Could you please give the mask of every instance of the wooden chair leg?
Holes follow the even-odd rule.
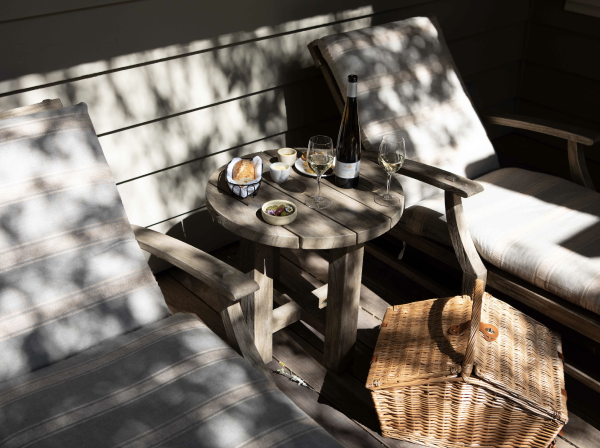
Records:
[[[477,279],[484,280],[484,288],[487,277],[487,270],[481,260],[472,240],[463,211],[462,198],[450,192],[446,191],[445,196],[446,217],[451,240],[460,265],[463,272],[462,291],[462,295],[471,295]]]
[[[219,295],[219,301],[222,308],[221,315],[230,344],[238,352],[268,379],[274,383],[271,373],[265,364],[254,342],[254,338],[246,322],[241,306],[239,302],[233,303],[226,297]]]

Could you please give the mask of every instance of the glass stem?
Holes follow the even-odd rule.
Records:
[[[385,197],[385,199],[390,199],[390,184],[392,176],[392,173],[388,173],[387,178],[387,189]]]
[[[315,199],[316,202],[320,202],[321,201],[320,192],[320,187],[321,175],[319,175],[318,178],[318,190],[317,197]]]

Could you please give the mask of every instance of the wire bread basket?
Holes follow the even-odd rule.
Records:
[[[255,197],[259,190],[262,182],[262,160],[258,156],[253,159],[247,158],[234,158],[228,165],[226,179],[228,186],[232,194],[241,198]],[[257,178],[254,180],[243,185],[239,184],[233,180],[231,175],[233,166],[241,160],[248,160],[254,163],[257,174]]]

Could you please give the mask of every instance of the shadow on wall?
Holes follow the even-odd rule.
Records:
[[[239,1],[237,7],[212,5],[210,12],[189,0],[170,2],[148,0],[48,16],[35,19],[0,23],[0,33],[20,29],[8,43],[1,41],[14,63],[2,73],[0,110],[33,103],[48,98],[61,98],[64,104],[86,102],[131,222],[165,231],[180,221],[179,217],[204,206],[204,190],[210,174],[233,157],[286,145],[304,145],[310,135],[327,133],[335,137],[338,113],[321,75],[315,68],[306,46],[310,41],[323,36],[370,26],[374,12],[407,6],[414,2],[379,1],[375,6],[353,1],[309,2],[287,8],[266,0],[250,5]],[[448,82],[444,65],[440,64],[429,93],[418,90],[419,83],[406,82],[400,96],[392,95],[379,105],[412,114],[412,103],[422,106],[425,100],[440,104],[447,100]],[[446,148],[447,159],[452,160],[453,132],[441,126],[427,131],[421,146]],[[397,61],[364,60],[365,65],[382,65],[381,69],[406,71],[414,80],[419,76],[415,66]],[[417,60],[431,45],[413,36],[407,46],[410,58]],[[415,135],[407,135],[408,145],[414,145]],[[28,24],[36,31],[27,35]]]
[[[416,2],[384,0],[369,3],[362,0],[309,0],[299,3],[288,0],[262,0],[254,2],[235,0],[224,3],[204,3],[191,0],[147,0],[142,2],[113,4],[94,0],[77,1],[77,10],[61,12],[61,5],[38,5],[35,9],[16,0],[6,0],[0,18],[1,33],[12,38],[0,40],[0,51],[11,64],[1,66],[0,82],[13,80],[28,75],[33,75],[50,82],[64,70],[71,76],[80,76],[85,73],[100,72],[99,68],[109,68],[156,60],[263,37],[271,34],[292,32],[299,28],[305,28],[352,17],[409,5]],[[37,18],[27,20],[31,15]]]
[[[174,23],[175,6],[171,4],[163,16],[162,29],[167,28],[160,44],[151,25],[153,38],[144,41],[121,22],[125,19],[117,14],[100,29],[93,30],[98,18],[84,20],[92,11],[75,12],[34,20],[49,25],[60,19],[79,27],[85,24],[90,28],[77,39],[67,39],[66,46],[46,45],[42,57],[25,56],[36,53],[35,46],[24,33],[19,38],[23,41],[19,55],[3,75],[5,82],[1,83],[0,109],[9,109],[51,98],[60,98],[65,105],[86,102],[131,221],[146,227],[204,206],[204,188],[210,174],[234,156],[289,145],[303,144],[312,133],[308,128],[337,116],[337,111],[319,73],[314,67],[306,46],[311,39],[356,25],[338,21],[371,13],[370,7],[336,13],[326,12],[337,8],[336,4],[303,5],[300,10],[276,8],[266,1],[257,4],[241,26],[237,15],[231,20],[219,20],[219,11],[203,12],[202,20],[212,22],[208,27],[197,26],[202,22],[191,19],[200,15],[185,8],[197,8],[197,2],[183,2],[177,27],[163,26],[170,20]],[[132,4],[97,9],[97,15],[139,7],[142,19],[158,12],[168,2],[136,2]],[[0,23],[0,33],[18,23],[23,30],[30,21]],[[100,56],[106,58],[98,62],[80,64]],[[359,19],[360,26],[367,26],[371,18]],[[90,51],[76,50],[85,41]],[[134,54],[122,55],[130,50],[144,50]],[[187,44],[164,46],[183,41]],[[287,21],[295,17],[312,17]],[[117,33],[108,35],[109,29]]]

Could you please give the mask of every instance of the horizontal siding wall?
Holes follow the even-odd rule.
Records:
[[[520,114],[533,116],[575,125],[594,130],[600,130],[600,72],[597,67],[600,53],[600,18],[564,11],[564,0],[534,0],[525,56],[523,76],[519,92],[520,101],[518,108]],[[544,169],[556,175],[569,178],[567,159],[567,145],[564,140],[523,131],[518,133],[531,140],[531,159],[549,158],[556,161],[552,164],[544,163]],[[600,143],[590,147],[585,147],[589,169],[596,186],[600,186]]]
[[[473,0],[328,1],[284,2],[271,0],[223,2],[223,6],[190,0],[146,0],[126,1],[90,0],[45,2],[38,0],[9,0],[0,5],[0,53],[5,61],[0,69],[0,111],[58,97],[67,105],[86,102],[131,222],[174,234],[208,250],[228,239],[223,231],[218,238],[207,238],[207,232],[217,232],[206,213],[204,190],[210,174],[233,157],[286,145],[301,146],[315,133],[336,134],[340,116],[319,71],[315,69],[306,45],[312,40],[326,35],[421,15],[436,15],[478,112],[512,110],[516,101],[530,2],[515,0],[480,2]]]

